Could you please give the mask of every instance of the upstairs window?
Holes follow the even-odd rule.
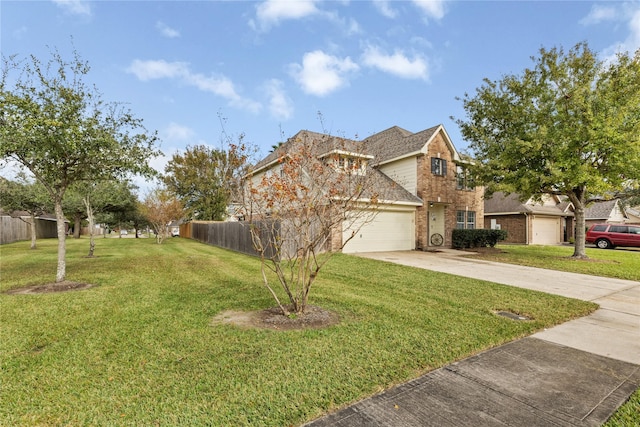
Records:
[[[431,170],[433,175],[442,176],[446,176],[447,170],[447,164],[446,160],[439,158],[435,157],[431,157]]]
[[[366,175],[367,160],[362,158],[346,156],[336,156],[333,161],[334,168],[338,171],[345,171],[343,172],[359,175]]]
[[[457,166],[456,171],[456,181],[457,185],[456,186],[458,190],[475,190],[475,184],[467,169],[461,166]]]

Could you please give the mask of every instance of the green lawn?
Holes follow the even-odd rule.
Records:
[[[601,276],[640,281],[640,248],[618,248],[614,250],[607,250],[592,248],[586,250],[589,260],[576,260],[570,258],[573,253],[573,246],[507,245],[499,245],[497,246],[503,253],[490,253],[478,255],[477,257],[493,261],[551,269],[556,270]]]
[[[521,289],[338,254],[318,277],[310,302],[339,313],[341,324],[322,330],[290,331],[247,330],[227,325],[211,326],[211,319],[222,310],[256,310],[274,305],[261,283],[256,259],[177,237],[157,246],[152,239],[97,239],[96,258],[87,259],[88,239],[68,240],[67,269],[69,280],[90,282],[99,285],[87,290],[65,293],[30,295],[0,295],[0,425],[270,425],[274,426],[297,425],[445,364],[594,310],[594,304]],[[32,252],[27,241],[0,246],[0,291],[31,284],[50,282],[55,276],[56,240],[45,240]],[[509,310],[531,316],[534,320],[521,323],[494,315],[493,310]]]

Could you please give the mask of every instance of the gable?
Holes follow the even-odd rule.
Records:
[[[452,160],[456,161],[460,161],[460,157],[445,129],[442,125],[438,125],[431,128],[416,133],[412,133],[396,126],[366,138],[364,141],[371,152],[376,154],[375,160],[378,165],[382,165],[408,157],[426,154],[429,146],[436,138],[441,137],[450,153]]]

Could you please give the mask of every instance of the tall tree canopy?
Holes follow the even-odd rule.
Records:
[[[67,188],[74,183],[122,177],[130,173],[153,174],[147,162],[149,158],[158,154],[154,147],[157,135],[147,133],[140,120],[119,104],[105,103],[97,89],[83,81],[91,68],[75,52],[72,61],[65,61],[58,52],[54,51],[50,60],[44,64],[35,56],[19,61],[16,57],[4,58],[0,86],[0,159],[11,159],[28,169],[47,190],[54,204],[57,221],[58,245],[58,262],[56,282],[64,281],[66,273],[66,256],[64,217],[62,201]]]
[[[240,184],[241,178],[246,174],[251,147],[243,142],[244,135],[239,135],[237,143],[231,142],[231,137],[223,134],[222,149],[217,149],[202,145],[188,147],[183,154],[175,154],[165,167],[165,173],[163,180],[167,190],[175,194],[183,204],[188,218],[202,220],[225,220],[227,206],[232,202],[238,202],[241,198]]]
[[[187,216],[194,219],[205,220],[223,220],[228,202],[228,192],[226,188],[227,174],[227,153],[221,150],[211,148],[204,145],[199,145],[187,148],[184,154],[175,154],[165,167],[165,174],[163,180],[168,190],[177,195],[185,206]]]
[[[586,43],[579,43],[566,53],[562,48],[540,49],[533,68],[527,69],[520,75],[507,75],[497,82],[486,79],[473,96],[467,94],[462,98],[467,120],[457,119],[462,134],[470,143],[470,149],[477,162],[476,175],[485,185],[489,194],[495,191],[515,192],[527,197],[548,193],[567,196],[575,207],[576,235],[574,257],[585,258],[585,226],[584,209],[592,197],[618,191],[622,188],[637,186],[640,179],[640,50],[633,55],[622,53],[613,60],[600,60]]]

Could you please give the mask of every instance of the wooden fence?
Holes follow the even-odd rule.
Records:
[[[30,224],[18,218],[7,216],[0,216],[0,244],[6,244],[22,240],[30,240],[31,238]],[[47,219],[36,219],[36,239],[47,238],[53,238],[57,237],[56,221]]]
[[[259,256],[253,245],[250,226],[249,222],[225,222],[203,221],[194,221],[180,225],[180,236],[194,239],[207,244],[224,248],[254,256]],[[264,229],[279,232],[279,224],[263,223],[265,225],[269,225]],[[264,241],[268,241],[268,231],[264,231]],[[268,257],[272,255],[273,251],[264,254]]]
[[[194,239],[210,245],[221,247],[254,256],[259,256],[253,245],[250,222],[223,222],[193,221],[180,225],[180,236]],[[266,243],[271,242],[273,234],[278,234],[281,243],[280,254],[284,257],[295,257],[299,245],[304,246],[304,243],[299,241],[296,230],[291,221],[276,222],[266,221],[255,221],[252,225],[261,231],[261,242]],[[330,240],[328,236],[315,247],[318,253],[330,250]],[[274,256],[276,252],[273,247],[269,247],[265,254],[266,259]],[[320,233],[319,227],[315,232]]]

